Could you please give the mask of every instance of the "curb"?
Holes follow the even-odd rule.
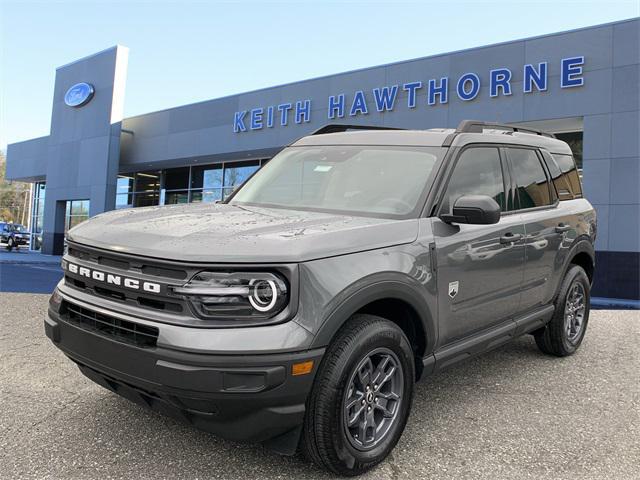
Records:
[[[640,300],[624,299],[619,299],[599,297],[591,297],[591,306],[600,309],[619,309],[640,310]]]
[[[0,260],[0,265],[6,264],[19,265],[47,265],[60,266],[59,262],[34,261],[30,261],[8,260]]]

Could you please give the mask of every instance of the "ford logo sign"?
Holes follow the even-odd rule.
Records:
[[[69,88],[64,97],[65,104],[71,107],[79,107],[84,105],[88,103],[92,98],[95,92],[94,87],[90,84],[82,82],[83,83],[78,83]]]

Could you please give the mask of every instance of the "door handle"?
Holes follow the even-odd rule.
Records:
[[[571,228],[571,226],[564,223],[560,223],[559,225],[555,227],[555,232],[558,233],[562,233],[570,230]]]
[[[513,243],[518,241],[522,238],[522,234],[514,234],[510,232],[500,237],[500,243],[503,244]]]

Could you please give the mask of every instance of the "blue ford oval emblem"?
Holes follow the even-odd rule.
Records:
[[[94,94],[94,87],[90,84],[82,82],[83,83],[78,83],[69,88],[64,97],[65,104],[71,107],[79,107],[84,105],[90,101]]]

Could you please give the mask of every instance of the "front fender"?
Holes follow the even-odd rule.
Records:
[[[339,296],[340,300],[331,308],[313,340],[311,348],[315,348],[320,345],[325,346],[329,344],[337,332],[348,319],[365,306],[377,300],[388,299],[400,300],[412,308],[416,313],[425,336],[425,353],[432,352],[437,336],[437,327],[434,312],[427,298],[425,286],[410,276],[392,272],[386,272],[372,275],[345,289]]]

